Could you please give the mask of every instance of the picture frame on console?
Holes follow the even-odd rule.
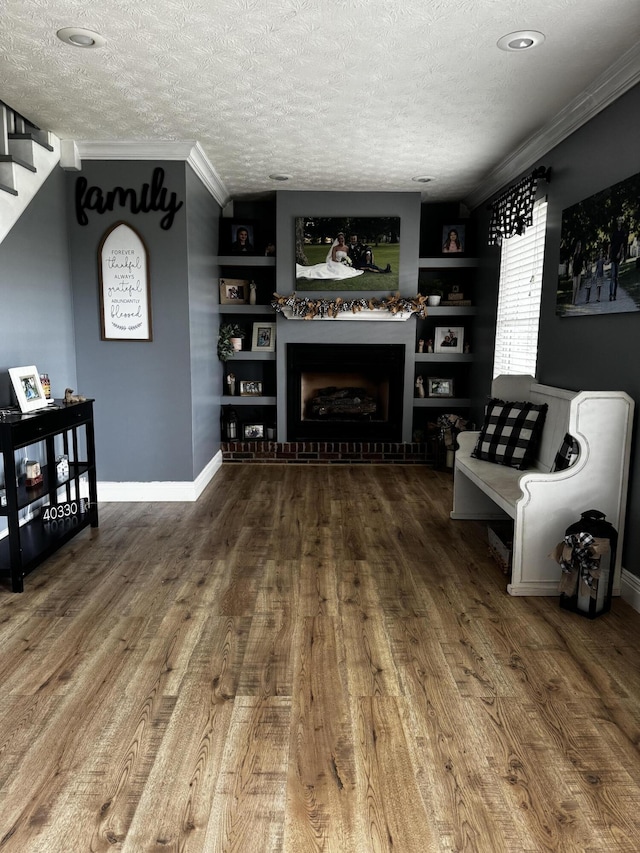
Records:
[[[434,352],[448,354],[463,353],[464,341],[464,327],[436,327],[435,331],[434,346]]]
[[[40,375],[35,365],[9,368],[9,373],[10,377],[18,404],[22,413],[26,413],[46,408],[48,404],[44,390],[40,379]]]

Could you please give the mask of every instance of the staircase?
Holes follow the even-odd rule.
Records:
[[[0,101],[0,241],[1,243],[42,185],[53,169],[60,162],[60,142],[53,134],[41,130],[4,103]]]

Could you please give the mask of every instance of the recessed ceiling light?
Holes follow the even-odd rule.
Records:
[[[424,183],[428,183],[434,180],[434,178],[430,176],[416,176],[411,179],[411,180],[415,182]]]
[[[518,52],[530,49],[543,43],[545,39],[545,34],[535,31],[517,31],[506,35],[498,40],[497,45],[501,50],[513,52]]]
[[[106,45],[106,39],[97,33],[87,29],[75,27],[67,27],[58,30],[56,34],[60,40],[75,47],[84,48],[98,48]]]
[[[275,181],[284,182],[289,180],[291,176],[286,174],[270,174],[269,177],[270,179]]]

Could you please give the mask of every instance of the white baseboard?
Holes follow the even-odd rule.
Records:
[[[511,583],[507,584],[507,592],[513,596],[542,596],[549,597],[554,596],[559,597],[558,580],[549,581],[539,580],[536,581],[529,581],[516,584]]]
[[[621,583],[621,597],[636,611],[640,612],[640,577],[622,568]]]
[[[163,481],[149,482],[97,482],[98,502],[193,502],[197,500],[222,465],[222,452],[217,453],[193,482],[167,482]]]

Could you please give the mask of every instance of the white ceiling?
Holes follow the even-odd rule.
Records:
[[[539,147],[555,142],[640,78],[636,45],[640,37],[639,0],[449,0],[98,0],[0,0],[0,99],[61,138],[85,142],[198,142],[218,177],[222,191],[236,197],[278,189],[424,191],[426,200],[480,200],[511,171],[531,165]],[[547,38],[540,47],[524,53],[506,53],[495,47],[499,37],[519,29],[543,31]],[[58,40],[56,30],[69,26],[87,27],[107,38],[103,49],[76,49]],[[290,174],[290,182],[274,184],[269,174]],[[434,176],[429,186],[412,182],[412,176]]]

